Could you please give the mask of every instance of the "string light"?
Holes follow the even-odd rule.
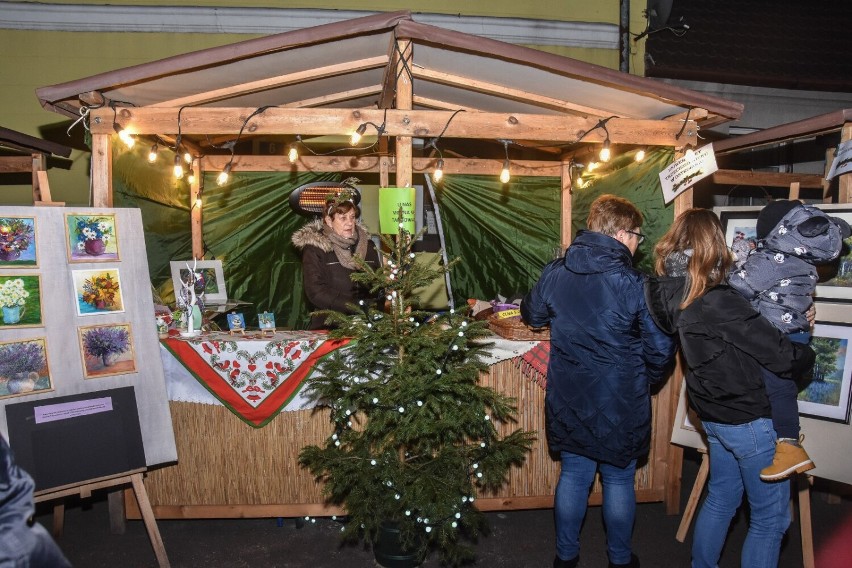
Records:
[[[148,157],[148,162],[152,164],[156,162],[158,155],[158,144],[155,142],[152,146],[149,152]]]
[[[174,165],[173,172],[175,179],[179,179],[183,178],[184,172],[180,154],[176,154],[174,160]]]
[[[366,123],[362,123],[357,127],[356,131],[351,134],[350,139],[350,145],[355,146],[359,143],[363,135],[366,131],[367,125]]]
[[[443,173],[444,161],[441,157],[437,161],[433,176],[435,182],[440,183],[443,177]]]
[[[299,156],[298,149],[297,151],[296,142],[290,145],[288,152],[288,159],[291,164],[293,164],[298,160]]]
[[[508,146],[510,142],[509,140],[501,140],[504,145],[505,155],[505,159],[503,163],[503,167],[501,171],[499,179],[504,184],[509,182],[511,178],[510,169],[510,163],[508,153]]]
[[[641,148],[636,152],[635,157],[635,161],[637,162],[641,162],[645,159],[646,155],[646,152],[644,148]]]
[[[599,154],[599,157],[602,162],[607,162],[611,159],[611,155],[610,141],[607,130],[607,136],[604,142],[601,150]],[[604,129],[606,132],[606,128],[604,125]]]
[[[229,161],[224,168],[220,173],[217,178],[217,184],[221,186],[226,184],[229,179],[232,165]]]
[[[135,139],[129,131],[118,124],[117,119],[117,111],[116,107],[115,102],[111,102],[110,105],[114,112],[113,130],[117,133],[119,137],[128,149],[133,147],[135,143]]]

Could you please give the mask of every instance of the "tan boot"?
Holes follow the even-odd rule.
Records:
[[[800,436],[798,445],[795,440],[780,439],[777,443],[772,465],[767,467],[762,470],[760,476],[763,481],[775,481],[784,479],[794,473],[801,473],[813,469],[815,465],[801,445],[804,437]]]

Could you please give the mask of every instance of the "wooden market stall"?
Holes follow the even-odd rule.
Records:
[[[66,158],[71,155],[71,148],[6,128],[0,127],[0,151],[7,150],[0,153],[0,173],[10,174],[23,173],[30,173],[32,177],[33,203],[38,204],[62,205],[62,203],[54,203],[50,191],[49,184],[47,180],[48,159],[53,155]]]
[[[579,167],[604,145],[623,151],[652,147],[682,148],[697,145],[697,130],[738,118],[743,111],[740,104],[551,54],[418,23],[408,12],[394,12],[295,31],[173,57],[37,90],[43,107],[75,118],[87,113],[93,147],[93,205],[112,206],[112,140],[118,131],[132,132],[137,138],[173,147],[177,163],[182,152],[190,152],[195,175],[189,202],[198,197],[203,172],[236,171],[378,173],[381,186],[409,187],[415,175],[430,174],[443,165],[443,174],[498,174],[511,148],[524,148],[524,159],[511,159],[513,176],[553,176],[561,179],[561,242],[564,247],[571,241],[572,181]],[[151,472],[146,485],[158,517],[226,517],[328,514],[315,480],[296,463],[299,448],[325,439],[327,424],[325,415],[307,410],[282,413],[262,429],[248,428],[223,407],[171,402],[179,459],[178,465]],[[680,380],[670,380],[654,398],[654,440],[648,463],[636,474],[639,501],[665,501],[671,513],[679,509],[681,451],[669,442]],[[478,506],[489,509],[551,507],[559,465],[549,457],[542,434],[524,466],[515,470],[501,494],[482,497]],[[521,374],[514,361],[496,363],[482,380],[519,400],[519,426],[543,433],[543,389]],[[340,141],[340,152],[287,159],[286,147],[313,137],[346,137],[355,132],[376,137],[379,155],[366,156]],[[203,256],[201,207],[191,208],[194,256]],[[674,205],[676,212],[692,205],[688,191]],[[250,151],[237,143],[251,141]],[[591,502],[600,502],[599,487]]]

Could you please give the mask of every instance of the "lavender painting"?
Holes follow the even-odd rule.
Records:
[[[5,398],[52,391],[53,387],[48,367],[46,343],[43,338],[29,340],[5,342],[0,343],[0,398]]]
[[[83,356],[84,378],[95,378],[136,372],[136,368],[130,324],[118,324],[116,325],[98,325],[82,327],[78,329]]]

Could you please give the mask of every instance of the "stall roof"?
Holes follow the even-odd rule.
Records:
[[[71,148],[52,142],[48,141],[6,128],[0,126],[0,147],[8,148],[16,152],[29,153],[39,153],[55,155],[68,158],[71,152]]]
[[[738,152],[800,139],[808,138],[824,134],[840,131],[844,126],[852,121],[852,109],[844,109],[770,128],[744,135],[720,141],[714,143],[714,152],[718,155],[733,154]]]
[[[417,110],[456,110],[544,114],[603,119],[609,117],[660,120],[703,108],[689,117],[704,128],[739,118],[742,104],[541,51],[419,23],[406,11],[385,13],[278,34],[181,55],[38,89],[36,93],[43,107],[77,119],[83,106],[97,107],[97,100],[130,107],[258,108],[268,106],[324,109],[393,108],[398,65],[397,40],[411,40],[414,57],[407,70],[413,78],[413,108]]]

